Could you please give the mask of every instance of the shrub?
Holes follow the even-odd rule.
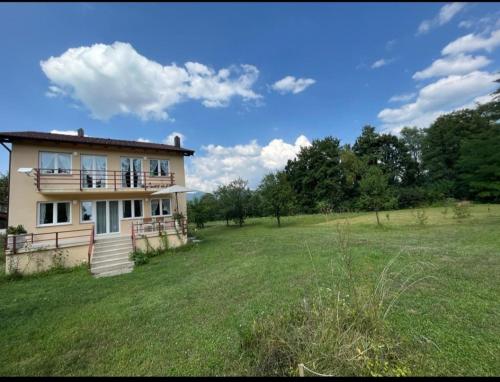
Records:
[[[21,224],[17,226],[9,226],[7,230],[7,234],[17,235],[22,234],[26,234],[27,232],[25,228]]]
[[[414,350],[402,347],[397,334],[389,329],[386,318],[397,300],[405,291],[419,281],[432,276],[418,277],[423,268],[419,262],[418,267],[404,267],[396,272],[391,270],[396,258],[392,259],[384,268],[371,290],[362,289],[354,274],[353,258],[350,248],[348,231],[340,230],[338,238],[339,253],[337,267],[332,263],[332,269],[342,269],[341,276],[332,280],[332,288],[323,288],[317,285],[318,293],[312,298],[303,300],[302,304],[268,316],[260,316],[248,327],[240,330],[242,351],[250,360],[252,374],[272,376],[297,376],[297,366],[301,363],[318,373],[330,375],[403,376],[410,373],[405,356]]]
[[[461,219],[463,219],[471,216],[470,208],[470,202],[466,201],[462,201],[454,204],[453,208],[454,218]]]
[[[145,264],[149,262],[149,257],[148,257],[146,252],[142,251],[143,250],[136,249],[135,251],[131,253],[130,258],[134,263],[137,266]]]

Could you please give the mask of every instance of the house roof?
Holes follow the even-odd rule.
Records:
[[[70,135],[31,131],[23,131],[19,132],[0,132],[0,142],[15,142],[40,141],[64,143],[77,144],[90,144],[110,147],[131,148],[149,150],[161,150],[179,152],[186,156],[194,155],[194,151],[186,148],[178,147],[173,145],[125,140]]]

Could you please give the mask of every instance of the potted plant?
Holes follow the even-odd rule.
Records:
[[[8,242],[9,247],[13,247],[14,239],[13,235],[14,236],[16,236],[16,246],[15,248],[16,250],[21,248],[24,247],[26,240],[27,236],[25,235],[27,232],[23,225],[19,225],[17,226],[9,226],[7,230]]]

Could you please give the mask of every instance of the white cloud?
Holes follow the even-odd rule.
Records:
[[[183,134],[179,132],[176,132],[174,131],[165,138],[162,142],[162,143],[170,145],[174,145],[174,140],[175,136],[179,136],[179,137],[181,140],[181,146],[183,146],[183,145],[186,140],[186,136]]]
[[[413,79],[420,80],[433,77],[445,76],[453,74],[465,74],[484,67],[488,65],[491,61],[485,56],[473,56],[460,54],[456,56],[451,56],[435,60],[430,66],[423,70],[417,72],[413,75]]]
[[[412,100],[417,94],[413,92],[414,93],[409,93],[397,95],[392,96],[389,100],[389,102],[406,102]]]
[[[388,108],[384,109],[378,114],[378,118],[383,122],[383,129],[397,132],[402,126],[411,126],[426,127],[440,115],[472,104],[478,100],[484,100],[484,97],[496,88],[494,81],[498,76],[487,72],[475,71],[464,75],[452,75],[438,80],[420,89],[417,99],[414,102],[405,104],[398,108]]]
[[[389,64],[394,60],[392,59],[383,59],[383,58],[374,62],[371,66],[372,69],[379,68],[383,66],[385,66]]]
[[[138,138],[137,141],[140,142],[145,143],[149,143],[152,142],[148,139],[142,138]]]
[[[465,7],[466,3],[460,2],[455,2],[446,4],[441,8],[439,13],[432,19],[422,21],[418,28],[417,35],[423,34],[428,32],[432,29],[443,25],[447,23],[452,20],[455,15],[457,14]]]
[[[50,133],[55,134],[59,134],[68,135],[77,136],[78,134],[79,133],[75,130],[57,130],[53,129],[55,130],[51,130]]]
[[[303,91],[310,86],[316,82],[314,79],[308,78],[296,78],[293,76],[287,76],[282,79],[276,82],[271,86],[273,90],[280,92],[281,94],[290,93],[297,94]]]
[[[488,52],[492,52],[500,43],[500,29],[491,32],[489,37],[478,34],[474,34],[472,33],[461,37],[450,43],[442,49],[442,55],[448,55],[464,53],[471,52],[479,50],[485,50]]]
[[[133,114],[145,120],[151,119],[164,120],[168,118],[168,109],[179,103],[191,99],[200,100],[205,107],[220,107],[227,106],[232,98],[239,97],[246,101],[260,99],[261,95],[255,93],[252,88],[259,75],[258,69],[251,65],[232,66],[218,71],[196,62],[186,62],[183,68],[173,64],[164,66],[141,55],[128,43],[116,42],[110,45],[100,44],[69,49],[61,55],[40,62],[41,68],[51,82],[47,95],[51,97],[56,96],[68,96],[80,102],[89,109],[94,118],[105,120],[119,114]]]
[[[255,188],[266,173],[284,168],[288,160],[296,157],[302,147],[307,147],[312,143],[302,134],[292,143],[288,143],[280,139],[274,139],[264,146],[259,145],[255,139],[246,144],[232,146],[210,145],[202,147],[203,154],[192,157],[187,167],[186,182],[187,186],[197,190],[209,192],[214,191],[219,185],[228,183],[240,176],[249,181],[250,187]]]

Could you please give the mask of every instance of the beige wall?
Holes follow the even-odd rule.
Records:
[[[6,255],[6,263],[5,268],[6,274],[13,273],[16,269],[19,273],[26,274],[30,274],[45,271],[51,269],[54,265],[54,254],[56,253],[54,249],[47,249],[29,253],[21,253],[13,255]],[[88,262],[88,245],[80,245],[60,249],[60,253],[62,253],[64,258],[63,266],[68,267],[73,267]]]
[[[107,159],[107,170],[120,170],[120,158],[124,156],[128,157],[143,158],[143,171],[149,171],[149,159],[169,159],[170,172],[175,172],[175,184],[185,185],[184,158],[183,154],[157,152],[145,150],[122,150],[116,149],[62,144],[58,145],[39,144],[33,145],[14,143],[12,147],[11,165],[9,225],[15,225],[22,224],[29,233],[38,233],[91,228],[91,223],[80,223],[80,201],[140,199],[144,199],[144,217],[150,217],[150,210],[151,190],[145,191],[138,189],[132,192],[128,191],[114,191],[113,189],[92,191],[82,191],[78,190],[78,180],[71,191],[62,190],[56,194],[39,192],[37,190],[35,177],[17,172],[20,167],[39,168],[39,151],[45,151],[64,152],[72,154],[72,169],[80,169],[80,154],[106,155]],[[71,224],[37,227],[37,204],[41,201],[71,201]],[[121,235],[130,235],[130,220],[121,220]],[[186,215],[186,203],[185,194],[178,194],[179,206],[179,211]],[[171,210],[175,210],[175,199],[172,194]],[[53,175],[54,179],[62,179],[65,175]]]

